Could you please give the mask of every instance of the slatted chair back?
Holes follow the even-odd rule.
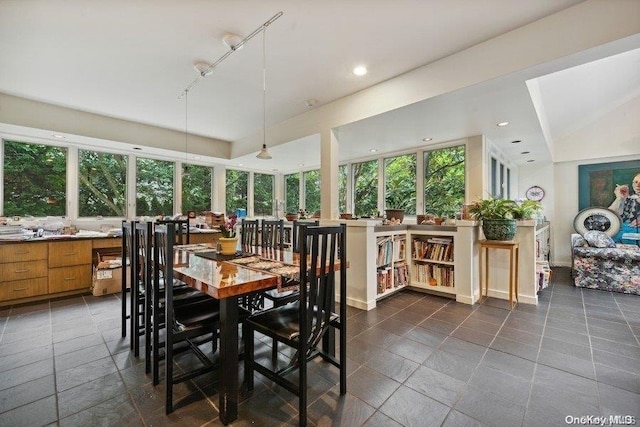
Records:
[[[302,221],[294,220],[292,228],[292,248],[293,252],[300,253],[300,228],[308,226],[319,226],[319,220],[309,221]]]
[[[262,236],[260,244],[262,248],[283,249],[284,247],[284,220],[269,220],[263,219],[261,227],[261,236]]]
[[[241,244],[243,247],[248,246],[258,246],[259,239],[258,236],[259,220],[248,220],[243,218],[241,222]]]

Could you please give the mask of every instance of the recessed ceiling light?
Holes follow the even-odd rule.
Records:
[[[362,76],[366,74],[367,74],[367,68],[363,65],[359,65],[361,66],[356,66],[353,70],[353,74],[357,76]]]
[[[276,172],[279,170],[277,169],[272,169],[272,171]]]
[[[372,153],[374,153],[378,151],[377,149],[370,149],[369,151]]]
[[[515,140],[510,142],[513,144],[517,144],[523,141],[519,140]]]
[[[305,101],[305,105],[308,107],[312,107],[316,105],[318,101],[318,100],[314,98],[310,98]]]
[[[535,160],[531,159],[529,160],[526,161],[528,162],[535,162]]]
[[[239,163],[238,166],[244,166],[244,164],[243,163]]]
[[[142,150],[142,148],[138,147],[133,147],[134,150]]]
[[[497,123],[497,126],[500,127],[504,127],[508,125],[509,125],[509,121],[505,121]]]
[[[298,166],[301,167],[305,165],[303,163],[299,163]]]
[[[520,153],[522,154],[528,154],[531,152],[527,151],[523,151],[523,152]]]
[[[60,134],[53,134],[52,136],[57,139],[65,139],[65,136],[64,136]]]
[[[193,158],[197,160],[201,159],[201,156],[194,156]]]
[[[426,137],[422,139],[422,141],[427,142],[432,141],[432,138],[430,137]]]

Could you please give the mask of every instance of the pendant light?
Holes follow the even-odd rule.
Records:
[[[267,150],[266,141],[266,27],[263,30],[263,68],[262,66],[263,76],[263,141],[262,148],[256,157],[259,159],[265,160],[272,159],[272,157]]]

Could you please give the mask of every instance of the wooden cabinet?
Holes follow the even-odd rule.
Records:
[[[91,240],[78,240],[74,241],[49,242],[49,255],[48,259],[49,273],[49,293],[55,293],[87,288],[91,287],[92,271],[92,252],[93,246]]]
[[[47,294],[47,286],[48,264],[47,260],[48,254],[47,243],[20,243],[16,244],[9,244],[0,246],[0,302]]]

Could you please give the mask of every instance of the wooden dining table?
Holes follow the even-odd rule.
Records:
[[[238,376],[239,354],[239,338],[238,334],[239,316],[239,297],[270,289],[276,288],[283,277],[279,275],[233,263],[233,257],[220,257],[228,260],[214,260],[215,244],[199,244],[178,246],[174,247],[174,277],[192,287],[220,301],[220,350],[219,357],[220,369],[219,414],[221,422],[225,425],[235,420],[238,416],[239,386]],[[299,265],[299,254],[290,251],[256,247],[244,247],[239,257],[249,254],[291,265]]]

